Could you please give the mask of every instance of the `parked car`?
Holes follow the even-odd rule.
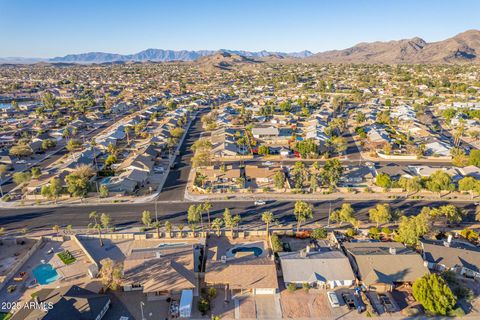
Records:
[[[267,204],[266,203],[265,201],[261,200],[256,200],[254,203],[254,205],[258,206],[263,205]]]
[[[342,293],[342,297],[344,301],[346,306],[351,310],[355,308],[355,302],[352,294],[348,293]]]
[[[340,305],[338,297],[336,293],[332,291],[328,291],[330,292],[327,292],[327,296],[330,303],[333,308],[341,307],[340,306]]]
[[[384,306],[385,310],[387,313],[391,313],[396,312],[396,308],[395,307],[390,300],[390,299],[387,295],[383,294],[379,294],[379,299],[383,306]]]
[[[267,161],[262,163],[264,166],[272,166],[273,164],[274,163],[270,161]]]

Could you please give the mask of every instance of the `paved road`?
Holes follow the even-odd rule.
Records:
[[[157,199],[160,201],[173,201],[184,200],[184,195],[186,186],[191,168],[191,159],[193,155],[191,147],[195,141],[199,138],[202,131],[202,124],[200,120],[202,113],[199,113],[192,123],[187,133],[183,143],[179,151],[180,155],[177,158],[175,167],[171,169],[160,194]]]
[[[71,224],[75,227],[84,227],[88,225],[88,213],[93,210],[110,214],[116,227],[126,227],[140,225],[141,213],[145,210],[150,210],[155,216],[155,203],[140,203],[138,204],[116,204],[45,208],[0,209],[0,227],[4,227],[8,230],[24,228],[33,229],[49,229],[56,224],[63,226]],[[225,208],[230,208],[233,214],[241,214],[243,226],[247,224],[251,227],[263,226],[260,216],[262,212],[269,210],[273,212],[277,220],[283,225],[296,223],[293,213],[294,201],[268,201],[265,205],[258,207],[254,206],[252,201],[212,202],[211,218],[218,217],[222,215]],[[192,202],[176,201],[178,202],[158,202],[157,207],[159,220],[186,224],[186,212]],[[407,201],[400,200],[389,202],[393,208],[397,208],[403,211],[408,215],[417,214],[423,206],[436,206],[448,204],[442,201],[433,202]],[[312,201],[314,208],[314,217],[312,221],[326,224],[330,207],[330,201]],[[356,212],[357,218],[366,221],[368,209],[380,202],[373,200],[371,201],[351,202]],[[473,221],[475,208],[474,203],[458,202],[452,204],[466,209],[468,213],[466,221]],[[341,206],[343,200],[331,201],[333,210]]]

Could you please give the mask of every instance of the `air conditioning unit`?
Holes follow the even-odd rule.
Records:
[[[222,263],[226,263],[227,262],[227,258],[224,254],[222,257],[221,255],[221,261]]]

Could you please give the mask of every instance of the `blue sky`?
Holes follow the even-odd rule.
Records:
[[[82,52],[97,51],[127,54],[150,48],[199,50],[197,49],[231,49],[285,51],[298,51],[306,49],[315,52],[333,49],[342,49],[363,41],[390,40],[419,36],[428,41],[440,40],[469,29],[480,29],[480,1],[474,0],[349,0],[289,0],[248,0],[202,1],[172,0],[168,1],[54,0],[0,0],[0,57],[16,56],[31,57],[49,57]]]

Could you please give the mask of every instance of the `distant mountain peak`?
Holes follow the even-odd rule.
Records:
[[[364,42],[343,50],[335,50],[318,53],[306,59],[311,62],[332,63],[382,63],[386,64],[409,63],[467,63],[471,62],[476,63],[480,62],[480,30],[468,30],[455,36],[441,41],[428,43],[424,39],[417,37],[409,39],[396,40],[385,42],[378,41],[368,43]]]

